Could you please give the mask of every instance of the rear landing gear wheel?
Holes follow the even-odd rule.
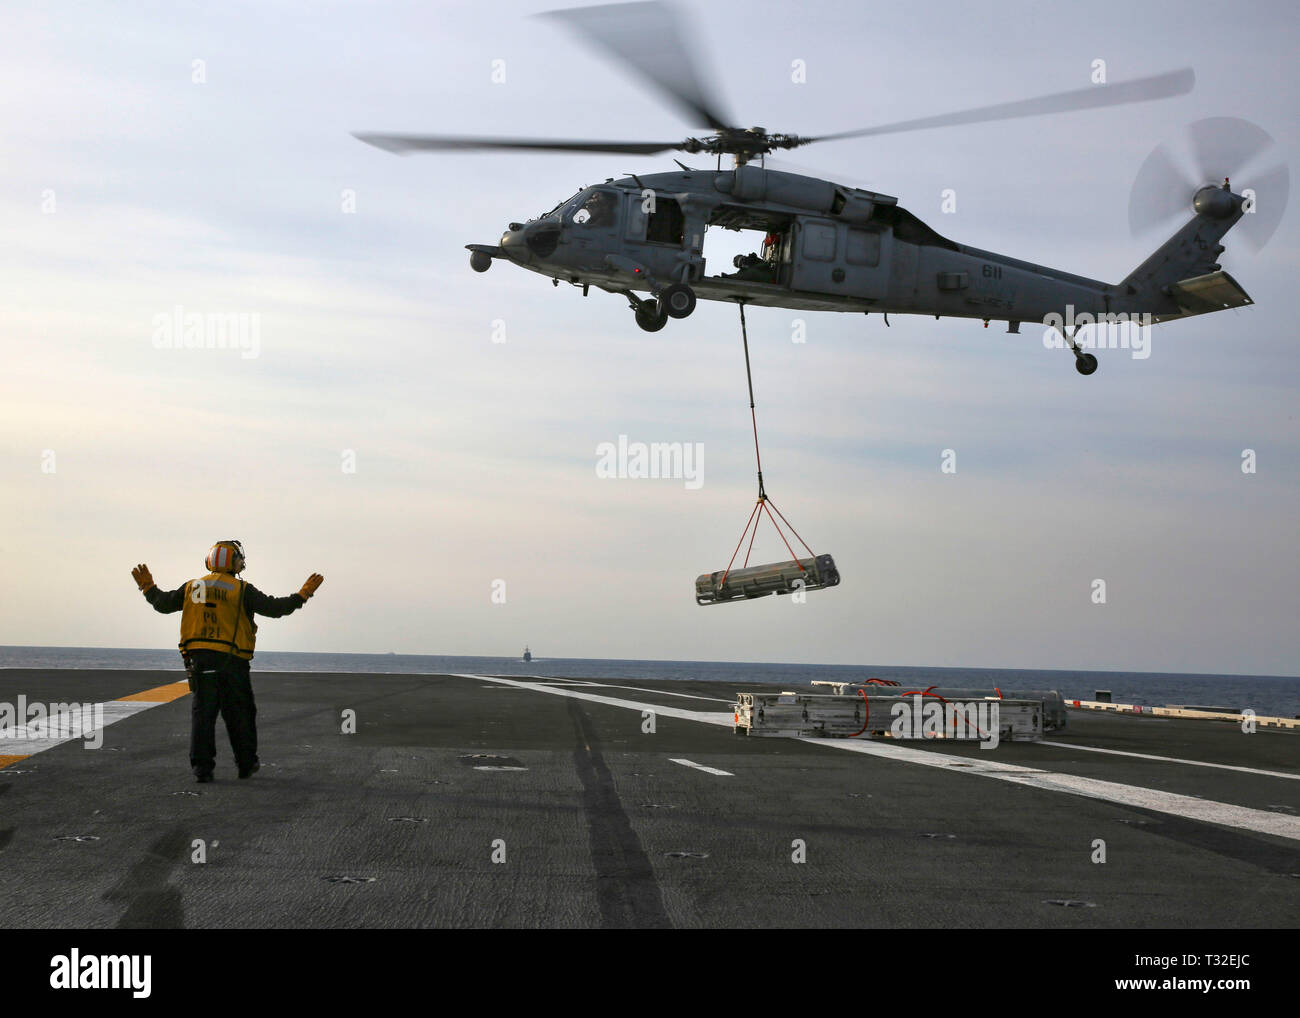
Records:
[[[1077,356],[1075,366],[1077,371],[1084,376],[1090,375],[1096,371],[1098,366],[1097,358],[1093,355],[1088,353],[1082,353]]]
[[[651,300],[646,300],[635,310],[635,320],[640,328],[648,332],[656,332],[662,329],[666,324],[668,317],[660,302]]]
[[[696,306],[696,296],[690,286],[680,283],[675,283],[665,288],[659,295],[659,305],[665,309],[668,316],[678,319],[683,319],[689,316],[694,310]]]

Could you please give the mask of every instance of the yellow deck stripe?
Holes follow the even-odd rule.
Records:
[[[10,765],[21,761],[27,759],[27,756],[21,755],[0,755],[0,770]]]
[[[183,681],[157,687],[138,693],[119,698],[121,702],[132,701],[141,701],[159,703],[167,703],[190,693],[188,682]]]

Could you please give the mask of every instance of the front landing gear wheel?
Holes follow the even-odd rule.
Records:
[[[668,316],[678,319],[683,319],[689,316],[694,310],[696,306],[696,296],[690,286],[680,283],[675,283],[665,288],[659,295],[659,305],[665,309]]]
[[[649,300],[644,302],[635,310],[635,320],[640,328],[648,332],[656,332],[662,329],[666,324],[668,316],[659,302]]]
[[[473,270],[480,273],[488,271],[491,267],[492,263],[492,256],[482,251],[475,251],[470,253],[470,265]]]
[[[1077,371],[1084,376],[1090,375],[1096,371],[1098,366],[1097,358],[1093,355],[1088,353],[1084,353],[1077,356],[1075,366]]]

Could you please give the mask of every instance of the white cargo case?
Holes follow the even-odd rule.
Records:
[[[991,720],[997,718],[998,741],[1036,741],[1043,737],[1043,705],[1042,701],[987,698],[944,702],[934,697],[924,697],[918,705],[916,696],[885,695],[847,696],[785,692],[777,694],[738,693],[734,710],[734,733],[761,736],[849,738],[883,737],[911,739],[942,738],[984,742],[992,737]],[[942,712],[942,721],[936,715],[936,709]],[[927,712],[934,720],[927,723]]]
[[[966,701],[996,696],[1009,700],[1041,701],[1043,705],[1042,723],[1045,732],[1065,729],[1068,721],[1065,701],[1059,691],[1051,690],[978,688],[931,685],[927,691],[951,700]],[[864,682],[850,682],[823,680],[812,680],[811,685],[823,688],[838,695],[857,695],[860,688],[870,696],[918,689],[918,685],[905,686],[900,690],[897,684],[883,684]]]

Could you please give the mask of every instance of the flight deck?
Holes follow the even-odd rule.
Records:
[[[5,928],[1126,928],[1273,928],[1294,926],[1300,903],[1300,738],[1288,730],[1243,731],[1232,723],[1070,710],[1066,729],[987,751],[970,742],[741,737],[733,733],[735,693],[771,694],[782,687],[674,681],[531,678],[470,675],[255,673],[262,770],[239,781],[221,729],[215,783],[197,785],[188,769],[190,700],[174,672],[0,670],[0,698],[105,704],[108,722],[97,750],[77,740],[0,748],[0,863],[6,876],[0,919]]]

